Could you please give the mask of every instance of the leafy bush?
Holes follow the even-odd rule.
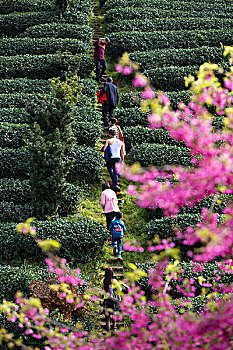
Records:
[[[29,123],[30,121],[30,114],[24,109],[26,108],[20,108],[12,107],[10,108],[1,108],[0,113],[0,122],[6,122],[18,124],[19,123]]]
[[[89,76],[94,69],[94,65],[92,60],[87,56],[83,54],[73,56],[69,57],[67,61],[62,59],[61,58],[60,54],[34,55],[27,55],[7,56],[0,56],[0,77],[3,78],[34,78],[47,79],[53,77],[57,77],[62,75],[69,70],[69,72],[76,72],[80,77],[85,78]]]
[[[0,41],[0,55],[3,56],[24,55],[27,54],[39,55],[46,54],[53,54],[59,51],[63,52],[68,51],[73,54],[82,53],[88,52],[89,46],[81,41],[74,39],[66,38],[68,39],[56,38],[2,38]]]
[[[19,78],[17,79],[1,79],[0,82],[0,94],[5,93],[11,94],[14,93],[19,93],[23,91],[25,93],[41,93],[45,94],[50,93],[50,85],[48,81],[47,80],[35,79]]]
[[[131,93],[127,93],[121,94],[121,104],[123,108],[132,108],[139,105],[142,100],[140,97],[140,93],[138,92],[129,92]],[[172,92],[165,92],[170,99],[171,101],[171,106],[176,109],[177,103],[181,101],[185,103],[187,105],[190,100],[190,91],[177,91]]]
[[[131,32],[123,32],[113,33],[110,38],[111,42],[107,48],[107,52],[112,56],[116,56],[117,57],[121,55],[126,51],[130,52],[137,51],[145,51],[169,48],[193,48],[203,46],[219,47],[221,42],[225,45],[231,45],[233,30],[229,29],[230,30],[193,30],[171,31],[142,32],[133,31]]]
[[[73,116],[73,119],[77,122],[92,122],[98,125],[101,123],[101,114],[92,107],[94,106],[89,106],[85,107],[74,107],[71,112]]]
[[[168,131],[163,129],[156,129],[152,130],[148,128],[141,126],[138,126],[134,127],[125,127],[124,130],[124,137],[126,149],[128,151],[133,147],[144,143],[148,143],[165,144],[175,146],[184,146],[184,143],[179,141],[175,140],[170,136]]]
[[[97,142],[100,137],[102,131],[100,126],[93,123],[82,121],[84,122],[74,122],[72,123],[72,127],[76,141],[77,144],[81,146],[85,145],[91,147],[95,147],[95,146]]]
[[[16,204],[10,201],[6,202],[0,202],[0,220],[2,223],[5,222],[21,222],[27,220],[28,217],[34,217],[35,213],[33,209],[32,204],[26,203],[28,204]]]
[[[51,221],[37,221],[33,223],[36,228],[38,237],[43,240],[50,239],[56,240],[60,242],[62,246],[59,252],[59,255],[67,259],[67,261],[75,263],[77,267],[77,262],[89,262],[98,256],[102,250],[104,242],[107,240],[109,234],[106,228],[97,222],[86,219],[80,218],[76,221],[69,221],[66,219],[59,219]],[[7,224],[0,224],[0,235],[1,259],[6,260],[19,259],[19,260],[31,258],[35,261],[40,261],[44,259],[44,255],[31,236],[16,233],[14,223],[9,223]]]
[[[29,152],[23,148],[15,149],[4,148],[0,148],[0,178],[15,178],[24,179],[28,178],[30,169],[30,165],[31,161]]]
[[[55,2],[54,2],[50,0],[37,1],[31,0],[1,0],[1,4],[0,13],[3,14],[9,14],[12,12],[19,12],[46,11],[52,11],[56,10]]]
[[[47,37],[60,38],[74,38],[81,41],[85,43],[89,43],[92,35],[92,31],[90,27],[88,26],[82,26],[74,24],[64,23],[50,23],[48,24],[43,24],[30,27],[25,30],[25,31],[20,35],[24,37],[37,38]]]
[[[211,0],[203,1],[196,2],[192,0],[186,1],[175,1],[171,0],[165,2],[160,0],[108,0],[103,7],[105,11],[118,7],[122,8],[131,6],[138,7],[143,7],[143,6],[147,7],[164,9],[183,10],[185,7],[185,10],[191,9],[199,11],[206,7],[209,7],[209,3],[211,2],[211,10],[213,9],[218,10],[220,6],[222,10],[227,5],[231,5],[230,0],[224,1],[226,0],[218,0],[213,3]]]
[[[12,108],[17,107],[21,108],[24,107],[32,100],[36,97],[41,99],[45,99],[43,98],[47,95],[41,94],[27,94],[21,93],[9,94],[5,93],[7,94],[0,94],[0,107],[3,108]]]
[[[176,67],[170,66],[172,67],[167,67],[152,69],[145,71],[144,73],[150,80],[155,89],[160,89],[166,91],[177,91],[184,90],[185,88],[185,81],[184,77],[186,77],[190,75],[195,75],[195,73],[198,69],[198,66],[194,66]]]
[[[14,204],[25,204],[29,202],[30,204],[32,197],[32,196],[30,184],[28,180],[23,180],[7,178],[2,178],[4,179],[0,179],[0,196],[1,202],[11,202]]]
[[[121,127],[132,126],[136,126],[140,125],[143,126],[147,126],[149,125],[148,118],[149,112],[147,113],[142,112],[140,108],[138,107],[134,107],[136,108],[127,108],[116,111],[114,116],[116,117]]]
[[[190,152],[188,148],[182,147],[164,145],[156,144],[146,144],[134,146],[129,153],[127,157],[130,164],[135,162],[139,162],[143,167],[147,167],[151,165],[160,166],[166,164],[177,164],[185,166],[189,166],[191,165],[190,161],[191,157],[190,156]]]
[[[1,36],[15,36],[25,31],[29,27],[42,24],[49,23],[59,23],[59,22],[63,23],[67,23],[84,25],[88,25],[89,21],[88,15],[83,13],[69,13],[61,15],[60,11],[45,11],[43,12],[34,12],[16,13],[12,13],[8,15],[0,15],[0,30]]]
[[[189,49],[167,49],[145,52],[135,52],[129,55],[131,59],[136,62],[140,64],[140,70],[150,69],[152,68],[164,66],[187,66],[194,65],[198,62],[199,64],[203,64],[205,62],[219,62],[223,61],[223,53],[222,48],[204,47]]]
[[[228,18],[221,18],[217,17],[208,17],[204,18],[202,17],[186,18],[188,17],[165,18],[147,19],[147,18],[139,20],[138,19],[124,20],[115,22],[107,25],[107,32],[111,33],[115,32],[128,31],[140,31],[149,32],[158,30],[162,31],[171,30],[198,30],[222,28],[223,30],[228,28],[231,29],[233,24],[233,20]],[[169,6],[171,4],[165,3]],[[176,4],[179,4],[178,0]]]
[[[30,129],[28,125],[26,124],[19,124],[5,123],[1,123],[0,126],[0,147],[17,148],[24,146],[27,144],[30,138]]]
[[[156,20],[156,18],[183,17],[200,17],[200,10],[196,10],[191,8],[184,8],[180,10],[175,10],[171,9],[167,10],[156,8],[150,8],[146,6],[144,7],[132,7],[118,8],[107,11],[104,16],[106,22],[111,23],[116,21],[138,19],[147,19]],[[233,11],[231,6],[227,6],[224,10],[220,10],[219,8],[211,10],[207,7],[202,8],[201,12],[203,16],[210,17],[208,16],[214,17],[214,16],[222,18],[229,18],[229,14]]]

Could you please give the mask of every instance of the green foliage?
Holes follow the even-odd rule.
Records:
[[[46,95],[42,94],[38,94],[32,93],[29,94],[25,93],[20,93],[10,94],[4,93],[6,94],[0,94],[0,107],[3,108],[20,108],[24,107],[29,104],[29,102],[36,98],[39,98],[44,99]]]
[[[135,62],[139,63],[141,71],[157,67],[166,66],[176,66],[178,67],[183,66],[187,66],[196,65],[197,63],[202,64],[205,62],[218,63],[223,61],[223,53],[222,48],[211,47],[207,47],[203,46],[198,48],[188,49],[166,49],[153,51],[143,52],[135,52],[130,54],[130,58]]]
[[[59,38],[2,38],[0,41],[0,55],[3,56],[24,55],[26,54],[37,55],[50,54],[54,54],[58,51],[65,52],[63,51],[68,51],[74,54],[81,53],[85,53],[89,50],[89,45],[78,40],[69,38],[65,39]]]
[[[51,221],[37,221],[33,224],[36,228],[39,239],[44,240],[52,238],[52,239],[60,242],[62,246],[58,254],[77,266],[77,262],[90,262],[98,256],[102,251],[104,242],[107,240],[109,234],[106,228],[95,221],[79,218],[78,221],[69,221],[65,219],[59,219]],[[34,240],[30,235],[17,234],[13,223],[9,223],[7,224],[0,224],[1,259],[6,260],[19,259],[19,260],[32,258],[33,260],[39,262],[44,259],[44,256]]]
[[[134,108],[129,108],[121,109],[115,112],[115,116],[119,122],[120,126],[122,127],[131,126],[135,126],[139,125],[144,126],[148,126],[149,122],[148,123],[148,118],[149,112],[147,113],[142,112],[139,106]]]
[[[0,121],[1,123],[4,122],[17,124],[22,123],[29,123],[30,121],[30,116],[28,112],[26,112],[25,108],[20,108],[12,107],[10,108],[1,108],[0,113]]]
[[[1,79],[0,82],[0,94],[6,93],[8,94],[24,92],[25,93],[35,93],[46,94],[50,93],[50,85],[48,81],[47,80],[35,79],[21,78],[18,78],[14,79]]]
[[[0,196],[1,202],[11,202],[15,204],[25,204],[29,202],[30,203],[32,199],[31,188],[29,182],[29,180],[24,180],[20,181],[19,179],[5,178],[1,179],[0,180]]]
[[[177,91],[184,90],[185,88],[185,81],[184,77],[186,77],[190,75],[194,75],[195,77],[195,73],[198,69],[198,66],[193,66],[177,67],[173,66],[171,67],[167,67],[152,69],[149,70],[144,72],[144,73],[150,80],[155,89],[160,89],[166,91]]]
[[[30,139],[30,129],[27,124],[19,124],[5,123],[1,123],[0,126],[0,147],[17,148],[24,146],[25,146]]]
[[[88,44],[92,35],[92,31],[90,27],[88,26],[65,23],[47,23],[49,24],[44,24],[33,26],[28,28],[23,32],[21,36],[25,37],[36,38],[46,37],[61,38],[74,38]]]
[[[188,17],[165,18],[147,19],[147,18],[139,20],[138,19],[124,20],[115,22],[111,24],[108,24],[107,29],[109,33],[115,32],[128,31],[140,31],[149,32],[159,30],[167,31],[168,30],[198,30],[222,28],[223,30],[228,28],[231,29],[233,24],[233,20],[228,18],[219,18],[216,14],[216,17],[208,17],[204,18],[202,17],[186,18]],[[178,0],[176,4],[180,4]],[[171,4],[165,3],[169,6]]]
[[[92,107],[94,106],[88,106],[84,107],[73,107],[70,113],[72,113],[72,118],[73,118],[75,122],[92,122],[98,125],[99,124],[101,123],[101,114]]]
[[[102,130],[100,126],[93,123],[82,121],[84,122],[74,122],[72,123],[72,127],[74,135],[76,142],[76,144],[81,146],[85,145],[91,147],[95,147],[97,142],[101,135]]]
[[[41,12],[12,13],[8,15],[0,15],[0,30],[1,36],[15,36],[24,32],[28,28],[32,26],[39,25],[47,23],[67,23],[83,25],[88,25],[89,21],[88,15],[84,13],[68,13],[61,16],[60,11],[45,11]]]
[[[54,1],[48,0],[42,0],[38,1],[30,0],[1,0],[1,4],[0,13],[3,14],[9,14],[12,12],[22,12],[43,11],[52,11],[56,10],[55,3]]]
[[[143,143],[145,144],[135,146],[132,148],[127,157],[130,164],[135,162],[139,162],[143,167],[147,167],[151,165],[157,166],[161,166],[167,164],[178,164],[184,166],[191,166],[190,160],[191,158],[189,149],[184,147],[170,146],[166,145],[154,144],[149,144]]]
[[[125,127],[123,131],[124,133],[124,137],[126,149],[128,151],[133,147],[144,143],[148,143],[165,144],[175,146],[184,146],[184,143],[176,140],[174,139],[170,136],[168,131],[163,129],[153,129],[153,130],[142,126],[138,126],[134,127],[130,126],[132,127]]]
[[[120,56],[126,51],[130,52],[137,51],[145,51],[169,48],[193,48],[202,46],[219,47],[221,42],[225,45],[231,45],[231,40],[233,32],[233,29],[225,30],[219,30],[187,30],[173,31],[139,32],[135,31],[129,32],[123,32],[113,33],[110,38],[111,42],[107,48],[107,52],[112,56]]]
[[[28,178],[30,170],[31,163],[31,159],[30,154],[28,151],[23,148],[15,149],[4,148],[0,148],[0,178],[7,178],[5,177],[14,178],[24,179]]]
[[[154,8],[180,10],[184,10],[194,9],[201,12],[203,8],[208,7],[211,2],[211,9],[219,10],[219,8],[224,9],[226,5],[231,5],[230,0],[218,0],[213,3],[211,0],[208,0],[196,2],[192,0],[185,1],[178,1],[170,0],[165,2],[160,0],[108,0],[103,7],[105,11],[115,8],[120,7],[122,8],[131,6],[138,7],[142,7],[144,6],[150,8]]]
[[[191,8],[187,9],[176,10],[170,9],[166,10],[157,8],[150,8],[146,6],[144,7],[129,7],[112,9],[107,11],[104,16],[106,22],[111,23],[116,21],[138,19],[147,19],[156,20],[156,18],[183,17],[200,17],[200,10],[196,10]],[[213,10],[208,7],[202,8],[201,12],[203,16],[211,16],[209,15],[225,18],[229,18],[229,14],[233,12],[231,4],[223,10],[219,9]]]

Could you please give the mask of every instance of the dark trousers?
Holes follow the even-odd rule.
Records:
[[[102,113],[104,124],[104,126],[109,126],[108,118],[112,118],[113,116],[114,109],[117,108],[112,104],[104,103],[102,109]]]
[[[106,217],[107,229],[109,230],[110,223],[111,223],[115,216],[115,211],[112,212],[106,213],[105,212]]]
[[[98,60],[94,60],[94,61],[96,65],[96,81],[99,81],[102,76],[106,70],[107,67],[105,59],[102,59]],[[100,71],[101,65],[102,67],[101,73]]]
[[[116,170],[115,164],[120,162],[120,158],[111,158],[111,160],[106,164],[107,166],[108,171],[112,180],[112,188],[113,188],[117,185],[118,179],[118,174]]]

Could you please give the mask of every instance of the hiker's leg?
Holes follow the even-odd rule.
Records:
[[[105,213],[106,217],[107,229],[109,230],[110,223],[111,223],[115,216],[115,212],[113,211],[114,212]]]
[[[114,158],[113,161],[113,171],[112,184],[112,188],[113,188],[117,185],[118,179],[118,174],[116,168],[116,163],[119,163],[120,162],[120,158]]]
[[[113,111],[114,113],[115,106],[111,104],[110,106],[109,104],[108,115],[109,113],[109,118],[112,118],[113,116]]]
[[[100,76],[100,60],[95,60],[94,63],[95,61],[96,69],[96,81],[99,82]]]
[[[110,161],[106,163],[107,169],[112,180],[113,180],[113,163]]]
[[[105,316],[106,322],[106,330],[109,331],[111,330],[110,315],[109,316]]]
[[[117,240],[118,254],[119,255],[121,256],[122,248],[122,238],[119,238],[118,236]]]
[[[109,126],[108,117],[108,113],[109,105],[106,103],[104,103],[102,109],[102,114],[104,123],[104,127],[108,127]]]
[[[101,74],[100,73],[100,78],[102,78],[102,77],[105,72],[107,67],[105,59],[101,59],[100,62],[100,63],[102,67]]]

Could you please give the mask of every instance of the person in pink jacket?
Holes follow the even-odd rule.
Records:
[[[101,206],[104,210],[104,212],[106,216],[107,229],[109,230],[109,226],[115,216],[115,213],[120,211],[118,205],[118,200],[116,194],[120,193],[118,192],[115,193],[112,189],[111,189],[109,184],[107,183],[103,183],[102,185],[101,202]]]

